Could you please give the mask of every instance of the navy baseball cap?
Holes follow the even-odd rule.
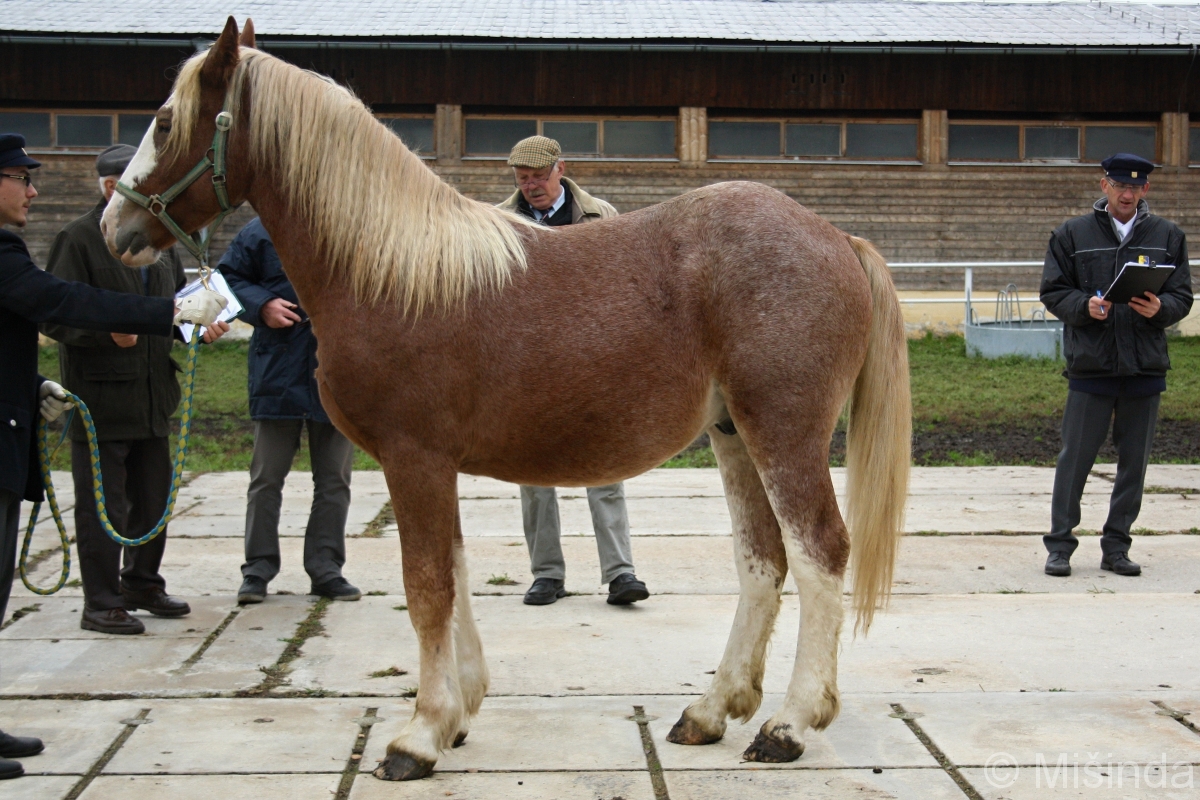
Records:
[[[28,156],[25,150],[25,139],[22,135],[13,133],[0,134],[0,168],[7,167],[21,167],[36,168],[41,166],[40,162]]]
[[[1153,163],[1139,156],[1126,153],[1117,153],[1102,161],[1101,165],[1107,177],[1117,182],[1139,186],[1147,184],[1149,175],[1155,168]]]

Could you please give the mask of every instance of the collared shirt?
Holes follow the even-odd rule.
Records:
[[[535,220],[541,222],[551,217],[562,208],[567,198],[568,194],[565,188],[560,186],[560,193],[558,198],[550,208],[544,211],[531,208]]]
[[[1106,206],[1106,210],[1108,210],[1109,216],[1119,241],[1123,242],[1129,235],[1137,219],[1137,212],[1127,221],[1123,223],[1118,220]]]
[[[523,196],[518,193],[517,212],[542,224],[555,227],[573,224],[573,196],[567,185],[563,182],[561,193],[552,207],[543,212],[532,208]]]

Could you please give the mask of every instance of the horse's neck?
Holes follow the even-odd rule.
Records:
[[[285,269],[286,276],[301,299],[301,306],[310,315],[318,311],[321,304],[321,289],[330,283],[330,276],[323,271],[315,258],[313,237],[298,216],[288,211],[288,203],[273,187],[280,185],[275,181],[258,181],[268,188],[264,191],[252,191],[248,199],[258,214],[260,220],[267,231]]]

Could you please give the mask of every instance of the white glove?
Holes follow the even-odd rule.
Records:
[[[227,305],[227,299],[219,293],[201,288],[185,298],[179,303],[177,312],[174,318],[174,324],[193,323],[205,327],[212,325]]]
[[[39,410],[42,416],[49,422],[53,422],[65,411],[75,407],[68,399],[64,388],[58,383],[47,380],[41,384],[39,390],[40,406]]]

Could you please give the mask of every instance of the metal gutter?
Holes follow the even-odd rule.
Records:
[[[712,42],[695,43],[610,41],[493,40],[367,39],[343,38],[290,38],[259,36],[259,47],[266,50],[309,49],[356,50],[515,51],[696,53],[823,54],[841,54],[1030,55],[1193,55],[1198,45],[1152,45],[1140,46],[1100,45],[1009,45],[960,43],[948,45],[924,44],[816,44]],[[157,47],[204,49],[214,40],[212,36],[61,35],[2,33],[0,44],[40,44],[53,45]]]

